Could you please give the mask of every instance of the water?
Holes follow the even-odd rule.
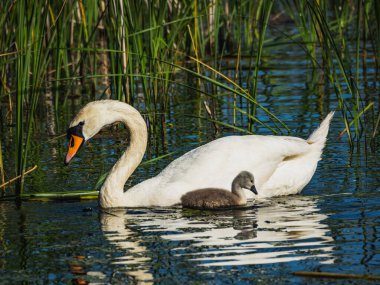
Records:
[[[20,205],[10,202],[0,202],[0,284],[36,283],[41,284],[81,283],[144,284],[158,283],[167,284],[332,284],[376,284],[366,280],[336,280],[295,277],[292,273],[298,271],[315,271],[357,274],[380,275],[380,186],[378,145],[374,141],[371,148],[363,138],[352,154],[346,138],[338,139],[338,135],[344,128],[338,111],[332,125],[328,141],[323,157],[312,180],[300,195],[276,198],[249,204],[245,209],[224,211],[191,211],[175,207],[171,208],[100,210],[96,201],[76,202],[24,202]],[[295,135],[305,138],[312,132],[327,112],[338,107],[335,94],[318,85],[313,88],[303,62],[299,62],[299,54],[288,52],[283,62],[284,54],[274,54],[266,72],[260,75],[264,82],[259,87],[259,101],[286,122]],[[100,175],[109,169],[123,150],[123,132],[115,138],[107,133],[87,145],[69,167],[62,167],[66,146],[63,139],[51,140],[47,137],[32,150],[31,157],[41,162],[39,171],[29,177],[27,192],[48,192],[92,189]],[[188,150],[213,139],[214,133],[212,124],[182,115],[197,109],[200,104],[195,101],[184,106],[173,102],[165,139],[153,138],[148,150],[147,158],[171,152],[177,157]],[[147,165],[138,169],[127,185],[133,184],[159,172],[174,157],[169,157],[151,165]],[[368,93],[378,94],[379,83],[362,82]],[[221,105],[217,116],[228,121],[233,111]],[[179,88],[177,101],[185,101],[192,95]],[[75,110],[69,110],[62,123],[68,125],[67,120]],[[262,127],[256,130],[261,134],[270,134]],[[4,161],[12,165],[12,158],[8,156]],[[233,134],[232,130],[224,130],[223,135]],[[266,117],[259,111],[259,116],[265,121]],[[244,125],[243,119],[238,122]]]

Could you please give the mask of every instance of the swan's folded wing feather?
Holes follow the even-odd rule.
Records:
[[[310,144],[305,140],[300,138],[288,136],[283,136],[279,137],[273,136],[266,136],[269,145],[274,145],[272,146],[277,148],[273,151],[276,151],[278,155],[285,157],[299,156],[300,155],[307,153],[311,151]]]
[[[231,184],[235,176],[243,170],[250,171],[255,176],[255,184],[258,190],[260,197],[260,190],[284,162],[288,158],[306,155],[311,148],[309,144],[304,140],[291,137],[259,136],[254,135],[249,136],[236,136],[226,137],[216,140],[192,150],[171,162],[162,172],[155,177],[145,181],[128,190],[131,195],[144,195],[145,203],[149,200],[152,205],[157,204],[159,200],[161,205],[172,205],[180,202],[181,196],[190,191],[206,187],[214,188],[231,189]],[[278,178],[287,180],[288,178],[280,172]],[[287,183],[285,182],[276,180],[275,186]],[[247,197],[252,197],[253,194],[246,190]]]
[[[218,187],[230,189],[231,183],[233,179],[240,171],[244,170],[251,171],[254,175],[258,185],[262,184],[269,178],[279,165],[286,157],[298,155],[307,152],[310,148],[308,144],[305,140],[289,137],[261,136],[252,135],[250,136],[232,136],[216,140],[195,149],[178,158],[168,165],[159,175],[161,178],[161,187],[166,187],[167,185],[181,181],[181,183],[187,183],[193,187]]]
[[[285,156],[283,160],[277,166],[275,170],[265,183],[261,186],[261,193],[259,190],[259,196],[271,197],[275,196],[297,194],[308,184],[314,173],[317,166],[317,163],[320,159],[320,150],[313,147],[311,144],[304,140],[291,137],[283,137],[283,146],[286,147]]]

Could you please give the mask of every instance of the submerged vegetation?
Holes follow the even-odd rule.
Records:
[[[310,83],[320,99],[318,109],[324,112],[330,108],[324,100],[324,89],[333,89],[346,127],[341,133],[352,146],[365,134],[375,136],[378,132],[380,116],[378,94],[368,94],[361,81],[371,69],[371,77],[366,80],[375,84],[378,80],[380,40],[380,3],[376,0],[329,1],[315,0],[200,1],[196,0],[180,1],[164,0],[147,1],[111,0],[87,1],[50,1],[46,0],[24,1],[7,0],[0,3],[0,80],[1,84],[0,103],[0,185],[12,177],[20,175],[16,194],[21,194],[24,182],[23,174],[33,163],[28,162],[31,145],[42,143],[41,134],[46,133],[54,137],[64,133],[66,125],[62,125],[62,110],[73,106],[73,101],[82,103],[101,98],[111,98],[125,101],[137,107],[147,118],[151,135],[160,135],[167,120],[170,106],[178,99],[172,90],[176,84],[198,96],[187,100],[201,102],[195,114],[185,114],[212,121],[217,132],[222,127],[229,127],[240,132],[253,133],[256,125],[262,125],[275,133],[288,133],[287,127],[280,119],[279,114],[273,114],[258,101],[259,85],[264,83],[259,71],[271,60],[271,51],[296,46],[303,49],[307,60],[303,63],[310,68]],[[218,119],[220,105],[226,105],[234,111],[229,121]],[[224,73],[225,65],[233,65],[233,75]],[[4,151],[15,160],[4,165]],[[45,130],[36,121],[44,121]]]

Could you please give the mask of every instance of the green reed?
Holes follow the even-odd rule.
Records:
[[[272,7],[273,3],[273,0],[263,1],[262,5],[259,6],[261,7],[260,14],[260,18],[258,23],[260,27],[258,38],[257,50],[256,55],[256,60],[253,78],[253,92],[252,96],[255,101],[257,101],[257,87],[259,79],[258,75],[260,68],[261,58],[264,46],[264,40]],[[251,115],[255,117],[256,113],[256,104],[252,104],[251,111]],[[252,123],[250,120],[249,129],[252,130]]]
[[[371,102],[363,102],[358,86],[361,84],[359,77],[366,65],[365,53],[361,54],[361,52],[366,50],[366,36],[369,25],[369,21],[378,20],[378,13],[372,13],[376,7],[376,1],[366,1],[365,5],[360,1],[350,2],[344,1],[340,4],[325,1],[295,0],[293,5],[289,3],[292,1],[283,1],[288,12],[295,7],[295,11],[289,13],[301,31],[300,35],[307,44],[309,54],[313,62],[323,69],[326,78],[334,88],[339,104],[350,143],[352,144],[354,139],[353,135],[359,138],[362,131],[362,120],[361,116],[372,106]],[[372,45],[372,48],[377,52],[378,46]],[[322,58],[321,62],[317,57],[318,53]],[[349,46],[354,46],[355,50],[350,50]],[[347,92],[351,98],[346,97]],[[372,34],[377,39],[378,35]],[[354,44],[349,45],[348,41]],[[349,127],[353,125],[353,130]]]
[[[66,129],[59,114],[68,104],[69,89],[73,91],[81,103],[100,98],[112,98],[122,100],[138,106],[149,122],[151,134],[161,135],[164,131],[170,107],[177,100],[172,88],[176,83],[196,92],[200,103],[196,114],[185,114],[204,119],[208,117],[201,101],[209,101],[215,115],[207,119],[214,123],[241,131],[253,132],[255,125],[261,125],[277,133],[288,132],[287,128],[276,115],[265,109],[257,99],[263,79],[259,75],[265,63],[271,61],[271,51],[277,47],[298,46],[303,48],[310,67],[313,83],[317,86],[321,79],[334,89],[350,142],[358,141],[364,132],[376,133],[380,116],[378,102],[375,97],[363,96],[359,90],[362,75],[372,60],[367,55],[367,49],[375,53],[375,66],[379,67],[380,25],[380,5],[377,0],[361,1],[286,0],[276,1],[209,1],[195,0],[175,1],[161,0],[149,1],[111,0],[87,1],[7,0],[0,3],[0,25],[4,31],[0,35],[0,96],[2,125],[15,123],[15,128],[1,137],[3,144],[7,136],[14,138],[16,146],[13,155],[15,161],[1,167],[0,176],[14,176],[22,174],[31,162],[29,156],[31,145],[45,130],[38,129],[37,120],[46,120],[54,123],[48,134],[53,135],[61,133]],[[217,119],[218,107],[225,104],[234,111],[230,122]],[[321,112],[330,109],[319,89],[315,89],[321,99],[318,104]],[[196,85],[179,83],[176,78],[185,76],[196,78]],[[234,73],[226,75],[223,64],[232,58]],[[270,120],[271,124],[265,124],[256,116],[259,108]],[[248,126],[238,126],[237,116],[244,117]],[[368,131],[364,121],[373,120],[373,129]],[[286,18],[288,23],[277,25],[276,18]],[[22,193],[23,183],[23,178],[18,183],[18,192]],[[0,148],[0,166],[4,159],[4,150]],[[85,85],[87,91],[81,95],[77,90]],[[245,102],[242,108],[237,102]],[[241,75],[243,69],[250,71]],[[286,26],[295,26],[290,31]],[[46,110],[46,118],[41,110]]]

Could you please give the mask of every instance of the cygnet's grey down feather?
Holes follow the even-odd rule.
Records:
[[[250,190],[257,195],[257,192],[254,183],[254,178],[252,174],[247,171],[243,171],[236,176],[232,183],[232,192],[224,189],[208,188],[200,189],[192,191],[187,193],[181,197],[182,206],[186,208],[205,209],[212,209],[244,205],[248,202],[245,196],[243,188]]]

